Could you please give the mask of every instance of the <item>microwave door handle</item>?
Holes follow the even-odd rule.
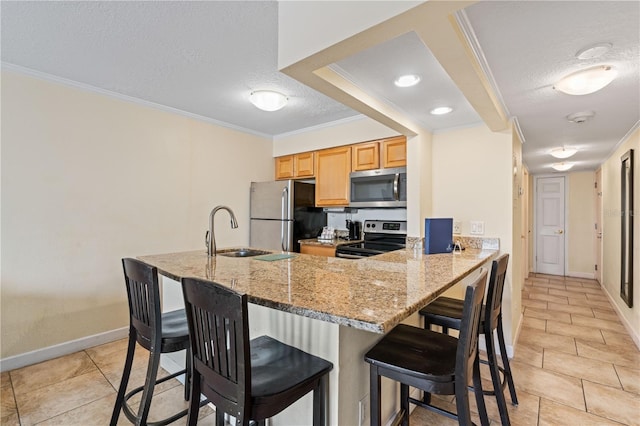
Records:
[[[395,175],[393,186],[394,199],[397,201],[399,200],[399,183],[400,175],[401,174],[397,173]]]
[[[285,219],[288,219],[286,213],[286,202],[288,198],[288,189],[289,188],[285,187],[282,192],[281,199],[281,247],[283,251],[287,251],[285,244],[285,227],[286,223]]]

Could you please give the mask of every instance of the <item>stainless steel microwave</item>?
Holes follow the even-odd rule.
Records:
[[[406,167],[394,168],[380,169],[357,172],[350,173],[350,207],[406,207],[407,196],[406,179]]]

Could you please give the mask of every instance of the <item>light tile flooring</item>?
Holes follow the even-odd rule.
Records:
[[[511,364],[518,394],[519,406],[509,406],[512,425],[640,425],[640,352],[630,338],[597,282],[580,279],[535,275],[527,280],[522,296],[524,323]],[[122,371],[126,349],[126,340],[119,340],[56,359],[1,374],[1,425],[107,425],[109,421]],[[178,381],[172,380],[157,388],[152,408],[150,420],[161,418],[187,407],[182,398],[184,390]],[[417,407],[411,417],[411,425],[456,425],[456,422]],[[147,351],[138,350],[132,375],[130,388],[143,383],[147,359]],[[501,424],[494,397],[485,397],[492,426]],[[200,410],[199,425],[214,425],[215,416],[209,407]],[[444,407],[456,411],[453,397],[433,397]],[[486,388],[490,387],[488,372],[483,370]],[[129,424],[122,414],[119,424]],[[174,424],[187,424],[184,418]],[[504,395],[511,401],[507,390]],[[472,409],[476,406],[471,397]]]

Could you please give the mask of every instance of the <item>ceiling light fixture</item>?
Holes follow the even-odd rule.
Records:
[[[551,165],[552,168],[558,171],[566,171],[572,168],[573,167],[573,163],[568,163],[563,162],[559,163],[555,163]]]
[[[260,109],[266,111],[276,111],[282,108],[287,104],[288,98],[283,94],[278,92],[267,90],[259,90],[251,93],[249,97],[250,102],[255,106]]]
[[[574,155],[577,151],[577,149],[572,147],[556,147],[558,148],[553,148],[550,152],[550,154],[554,157],[564,159],[564,158],[568,158]]]
[[[569,74],[556,83],[553,88],[569,95],[584,95],[592,93],[602,89],[614,80],[617,75],[617,70],[608,65],[601,65],[588,68]]]
[[[397,78],[394,82],[395,85],[399,87],[410,87],[415,85],[419,83],[421,79],[418,75],[414,75],[413,74],[409,75],[403,75]]]
[[[604,54],[612,48],[612,43],[599,43],[594,45],[586,47],[580,50],[575,54],[576,58],[584,60],[587,59],[591,59],[599,57]]]
[[[435,115],[442,115],[450,113],[453,109],[452,108],[447,106],[442,106],[444,107],[437,107],[431,110],[430,113],[430,114]]]

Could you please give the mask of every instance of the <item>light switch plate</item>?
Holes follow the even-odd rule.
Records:
[[[483,235],[484,233],[484,222],[480,221],[470,221],[470,229],[471,227],[470,233],[476,235]]]

